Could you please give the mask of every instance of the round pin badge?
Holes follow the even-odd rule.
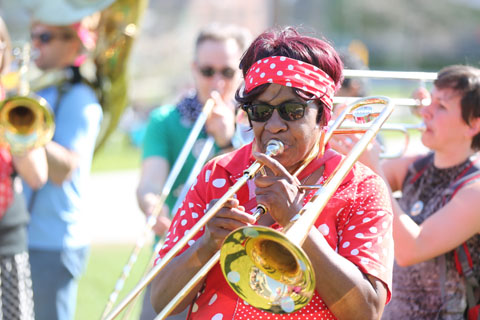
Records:
[[[419,200],[420,201],[415,202],[413,206],[411,208],[410,212],[411,216],[416,216],[422,212],[424,206],[423,202]]]

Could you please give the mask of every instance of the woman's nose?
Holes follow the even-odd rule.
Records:
[[[270,132],[275,133],[286,130],[287,129],[287,125],[283,119],[279,116],[278,110],[274,109],[272,116],[266,121],[265,125],[265,129],[269,131]]]

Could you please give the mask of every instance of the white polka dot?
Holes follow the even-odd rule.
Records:
[[[181,224],[183,226],[185,226],[187,224],[187,220],[186,219],[182,219]]]
[[[374,253],[371,255],[375,258],[373,259],[380,260],[380,257],[378,253]]]
[[[381,210],[377,212],[377,215],[380,216],[384,216],[386,213],[387,212]]]
[[[192,208],[194,206],[193,203],[189,203],[188,207],[189,205],[189,208]]]
[[[272,83],[273,82],[273,78],[272,80],[271,78],[267,80],[267,82]]]
[[[192,246],[195,242],[195,240],[189,240],[188,243],[189,246]]]
[[[214,187],[219,188],[223,187],[224,185],[225,187],[226,181],[226,180],[222,178],[218,178],[220,179],[215,179],[212,183]]]
[[[345,248],[349,247],[350,246],[350,242],[347,241],[343,243],[342,247]]]
[[[286,57],[282,57],[284,56],[280,57],[280,61],[285,61],[286,59]]]
[[[176,239],[173,240],[173,242],[177,242],[178,240],[178,236],[174,238]]]
[[[355,213],[358,215],[363,215],[364,213],[364,211],[359,211]]]
[[[192,212],[192,218],[196,219],[197,217],[198,219],[198,213],[194,212]]]
[[[205,182],[209,183],[208,182],[211,174],[211,170],[207,170],[205,174]]]
[[[370,242],[366,242],[365,245],[365,247],[370,248],[372,247],[372,243]]]
[[[299,74],[295,74],[294,78],[295,77],[297,79],[301,79],[301,78]]]
[[[289,82],[287,82],[286,85],[288,87],[292,87],[292,84]]]
[[[381,243],[383,241],[383,237],[381,236],[379,236],[378,239],[378,243]]]
[[[282,76],[283,74],[283,70],[282,72],[281,70],[277,72],[278,77],[279,76]]]
[[[355,229],[355,226],[353,225],[351,226],[349,226],[347,230],[349,230],[350,231]]]
[[[184,210],[183,209],[180,213],[180,217],[181,216],[185,215],[186,211]]]
[[[362,220],[364,224],[365,223],[369,223],[367,222],[371,221],[371,218],[367,217]]]
[[[355,237],[360,239],[364,238],[364,237],[363,233],[357,233],[355,236]]]
[[[271,69],[273,69],[277,66],[276,65],[275,63],[271,63],[270,66]]]
[[[251,85],[253,81],[253,78],[252,77],[248,78],[250,79],[249,82]]]
[[[310,74],[310,70],[305,70],[305,75],[309,75]]]
[[[268,63],[269,59],[266,59],[262,62],[267,63]]]
[[[265,76],[265,72],[263,72],[260,74],[260,78],[264,78]]]
[[[257,73],[258,73],[260,69],[258,68],[254,71]]]
[[[369,227],[369,231],[372,233],[377,233],[378,231],[379,230],[375,227],[371,227],[370,229]]]
[[[194,304],[192,308],[192,312],[197,312],[198,311],[198,307],[197,303],[194,303]]]
[[[293,70],[294,68],[294,66],[292,65],[288,65],[288,70]]]
[[[353,249],[351,252],[352,255],[358,255],[359,251],[358,249]]]
[[[362,257],[361,260],[361,264],[365,265],[368,264],[369,260],[365,257]]]
[[[208,303],[208,305],[212,305],[217,299],[217,294],[215,293],[212,297]]]
[[[212,317],[211,320],[221,320],[223,319],[223,315],[224,314],[218,313]]]
[[[322,234],[322,235],[327,236],[329,233],[329,227],[325,224],[323,224],[319,226],[318,229]]]

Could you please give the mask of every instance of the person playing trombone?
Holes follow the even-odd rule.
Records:
[[[247,132],[241,130],[241,123],[235,123],[236,112],[234,102],[235,91],[241,81],[240,73],[237,69],[237,65],[251,38],[250,33],[245,27],[215,23],[211,23],[200,29],[195,42],[195,53],[192,65],[192,72],[196,90],[189,91],[176,105],[164,105],[154,110],[150,115],[142,147],[142,157],[141,174],[136,193],[138,204],[143,213],[148,217],[152,215],[156,209],[158,198],[194,124],[208,99],[213,97],[215,105],[205,124],[205,129],[201,132],[172,187],[172,191],[168,196],[153,228],[157,242],[163,237],[170,225],[178,195],[193,168],[208,135],[212,136],[215,140],[214,153],[224,152],[243,143],[240,138],[242,132],[248,136]],[[149,301],[148,287],[142,310],[141,319],[152,319],[155,314]]]
[[[293,27],[265,31],[255,39],[242,58],[240,65],[244,78],[244,85],[237,90],[236,99],[247,113],[255,138],[253,142],[239,149],[213,159],[204,167],[173,220],[157,262],[190,230],[203,215],[242,175],[244,170],[257,160],[264,165],[265,172],[258,174],[241,187],[233,198],[228,199],[220,210],[162,271],[153,279],[151,301],[157,311],[161,311],[175,295],[220,248],[225,237],[232,231],[240,227],[256,224],[282,230],[313,196],[313,191],[306,191],[300,186],[321,184],[334,170],[343,157],[321,142],[332,110],[332,98],[342,80],[342,63],[334,48],[326,41],[302,34]],[[202,282],[192,289],[173,312],[178,312],[190,305],[189,319],[315,319],[326,318],[349,319],[379,319],[391,295],[391,270],[393,261],[391,225],[392,221],[392,210],[385,183],[363,164],[356,164],[336,191],[311,229],[303,246],[313,265],[317,280],[314,295],[309,304],[295,313],[278,315],[262,311],[241,300],[230,288],[218,265],[213,267]],[[265,154],[267,145],[272,140],[280,141],[284,146],[284,152],[272,157]],[[252,215],[258,204],[262,204],[268,211],[257,222]],[[296,171],[303,165],[307,165],[297,176]]]
[[[472,276],[480,281],[480,196],[480,173],[478,166],[478,151],[480,147],[480,69],[464,65],[451,65],[440,70],[430,95],[425,89],[417,91],[418,98],[431,98],[431,103],[419,110],[426,127],[421,136],[422,143],[431,150],[424,154],[414,154],[395,159],[379,161],[379,150],[375,145],[364,153],[359,160],[369,166],[386,180],[392,191],[401,190],[402,196],[397,200],[392,197],[394,213],[395,262],[393,277],[394,294],[391,302],[385,311],[384,319],[465,319],[467,304],[470,309],[478,302],[478,286],[477,296],[472,297],[473,303],[468,301],[467,282],[456,267],[460,252],[466,248],[472,262]]]

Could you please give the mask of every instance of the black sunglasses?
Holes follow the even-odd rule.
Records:
[[[274,109],[278,109],[277,110],[280,116],[284,120],[289,121],[293,121],[298,120],[304,117],[305,110],[309,103],[314,100],[310,100],[306,102],[294,102],[288,101],[276,106],[273,106],[266,103],[245,104],[242,108],[245,112],[246,110],[248,116],[251,121],[260,122],[265,122],[269,120],[273,114]]]
[[[56,38],[58,38],[64,40],[69,40],[73,38],[73,35],[64,33],[60,34],[55,34],[51,32],[45,31],[47,32],[36,33],[32,33],[31,36],[32,41],[38,40],[43,44],[47,44]]]
[[[199,68],[200,72],[204,77],[209,78],[213,77],[217,72],[221,74],[224,78],[228,79],[232,79],[235,75],[235,69],[228,67],[226,67],[220,70],[217,70],[210,66],[205,66],[207,67],[201,67]]]

